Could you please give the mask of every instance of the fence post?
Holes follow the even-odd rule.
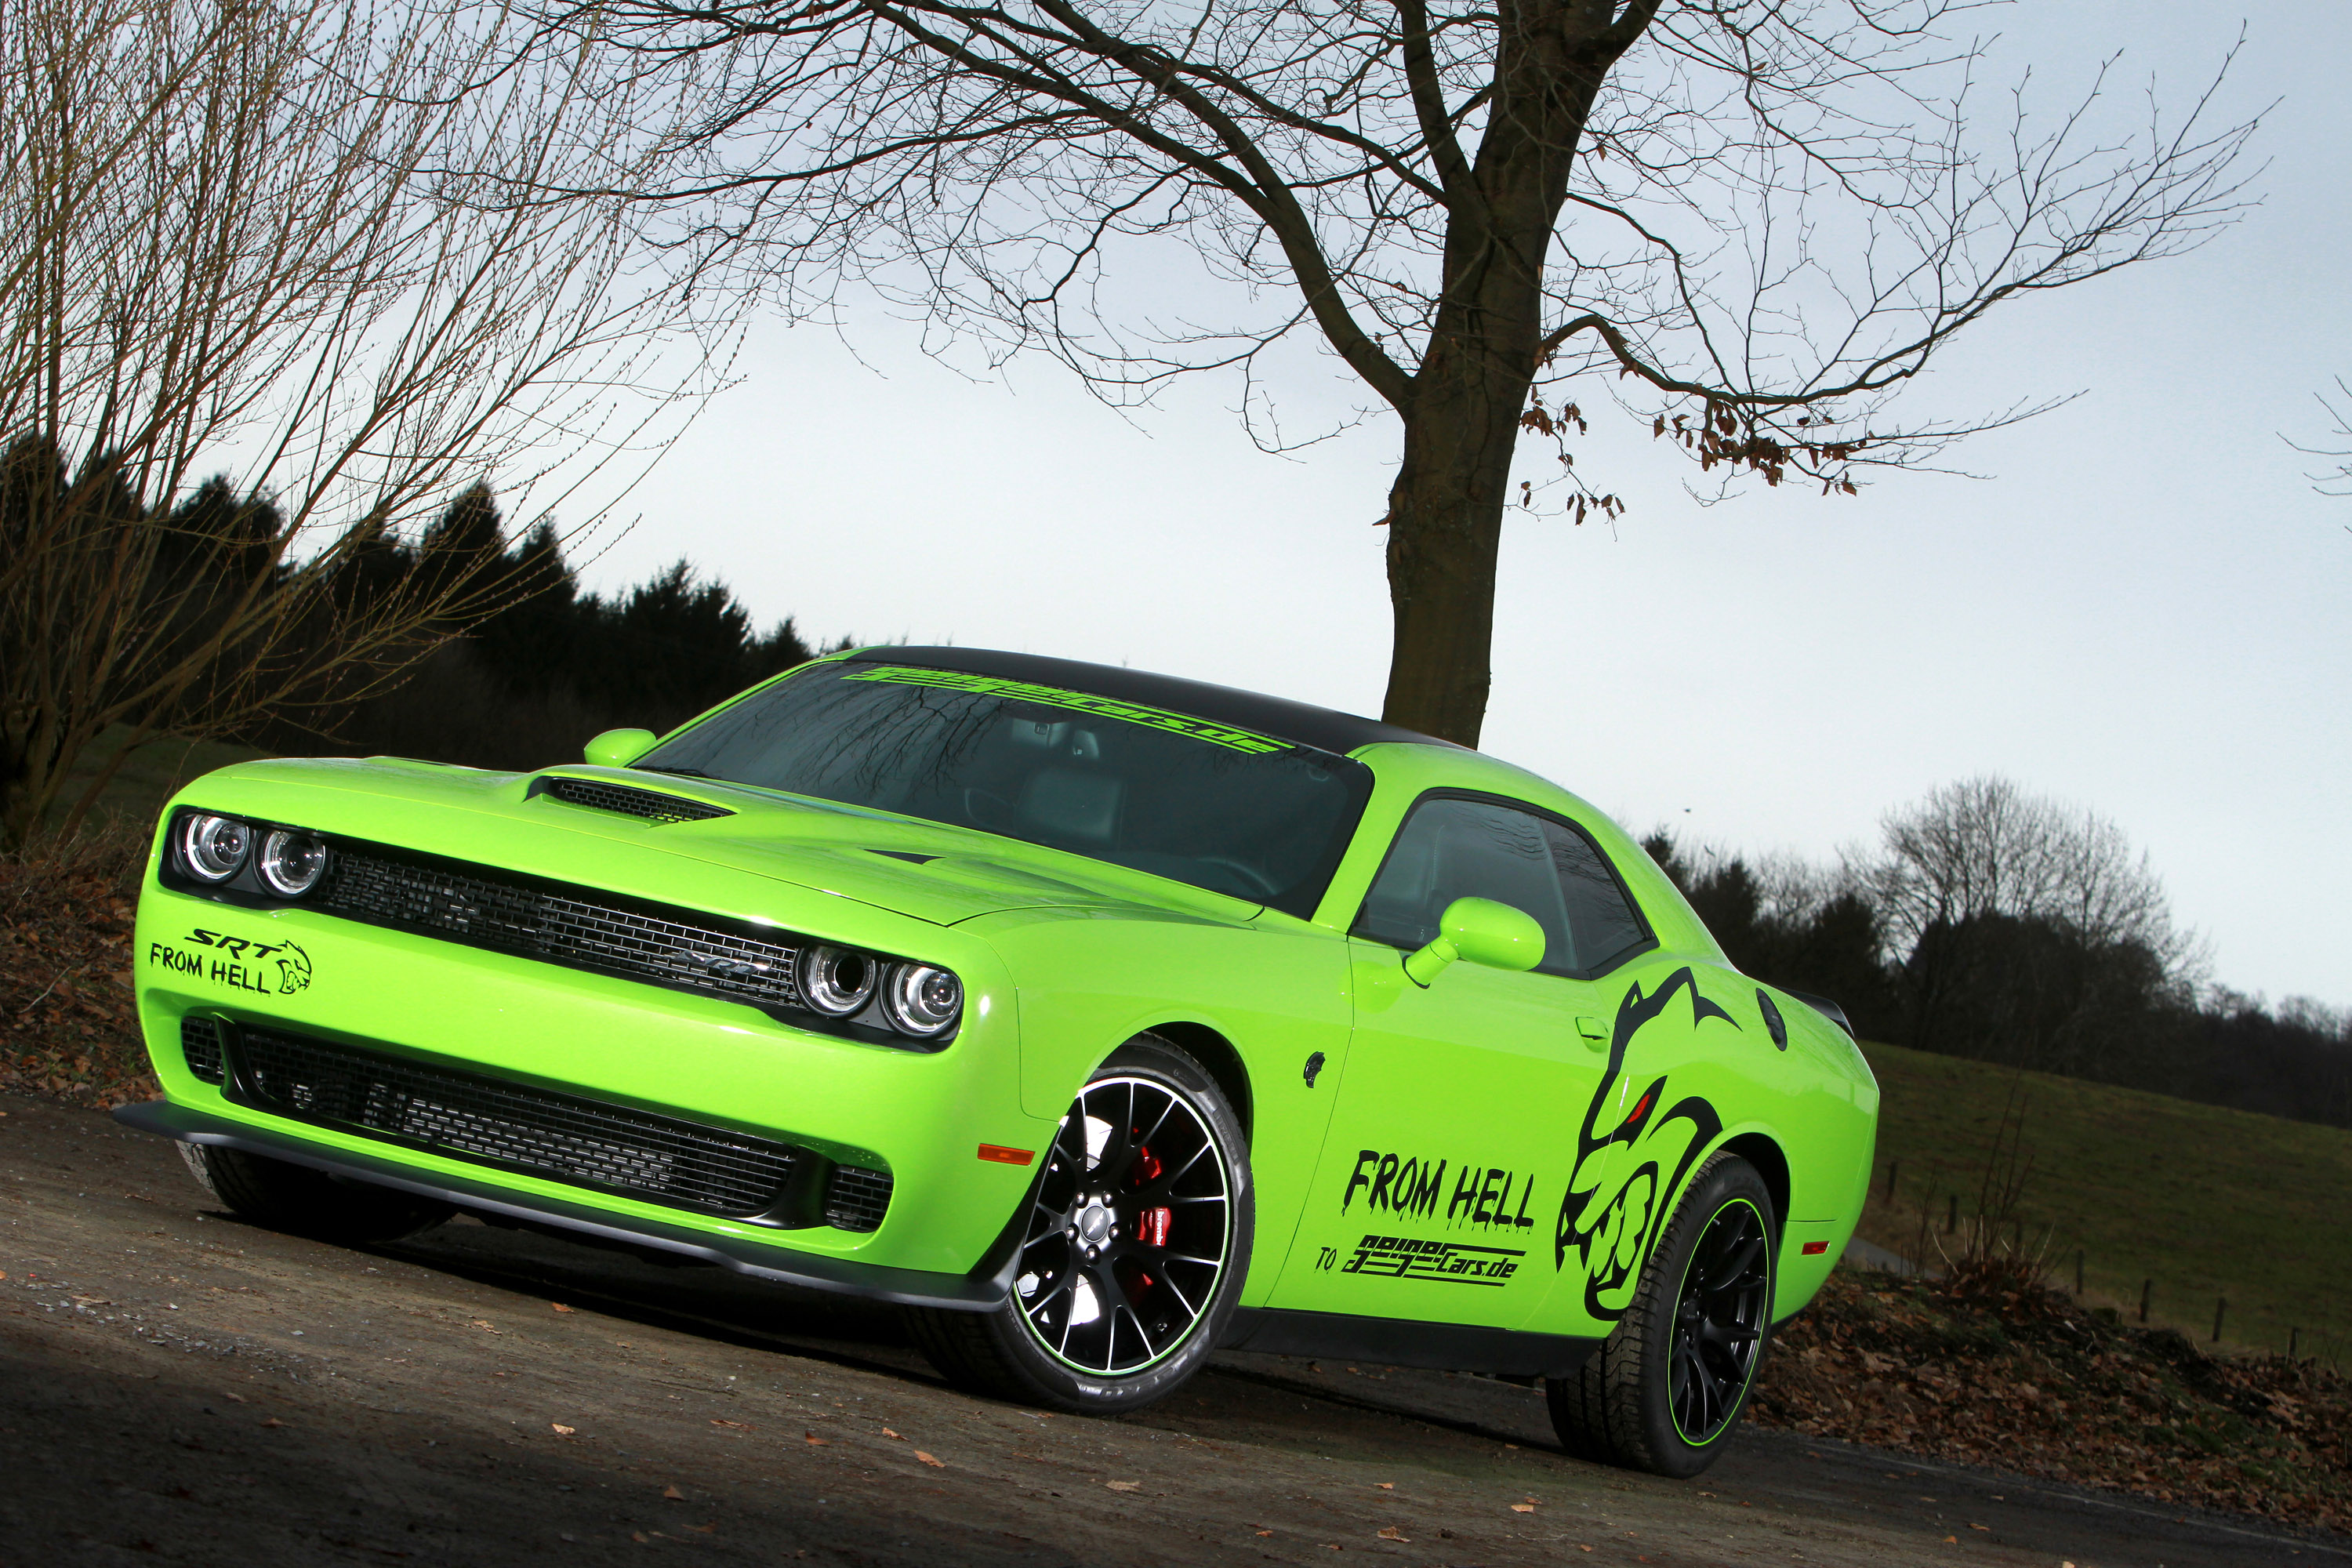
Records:
[[[2084,1250],[2078,1247],[2076,1264],[2076,1278],[2074,1290],[2075,1295],[2079,1300],[2084,1293]]]
[[[2142,1324],[2148,1321],[2153,1283],[2152,1279],[2145,1279],[2139,1305],[2138,1320]]]
[[[2288,1349],[2288,1358],[2291,1362],[2296,1360],[2299,1340],[2299,1328],[2291,1327],[2290,1335],[2290,1343]]]
[[[1887,1169],[1885,1197],[1891,1203],[1895,1198],[1896,1194],[1899,1162],[1890,1160]]]
[[[2226,1297],[2217,1298],[2217,1306],[2211,1342],[2218,1343],[2221,1338],[2223,1322],[2226,1307]]]

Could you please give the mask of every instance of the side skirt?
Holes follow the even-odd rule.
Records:
[[[1598,1339],[1317,1311],[1238,1308],[1234,1313],[1221,1348],[1270,1353],[1344,1358],[1397,1366],[1523,1377],[1565,1377],[1575,1373],[1602,1342]]]

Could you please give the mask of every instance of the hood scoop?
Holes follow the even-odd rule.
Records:
[[[528,788],[527,798],[546,794],[572,805],[630,816],[662,825],[735,816],[730,809],[696,799],[647,789],[577,777],[556,775],[536,778]]]

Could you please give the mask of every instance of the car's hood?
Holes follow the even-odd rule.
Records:
[[[1133,870],[982,832],[713,781],[580,764],[520,775],[387,758],[273,760],[238,764],[191,785],[186,798],[224,810],[249,811],[323,831],[576,881],[599,882],[581,870],[580,838],[585,837],[755,874],[946,925],[1002,910],[1034,908],[1134,909],[1222,921],[1249,920],[1259,906]],[[565,777],[646,792],[726,813],[698,820],[661,821],[564,799],[552,786]],[[641,853],[625,857],[642,868]]]

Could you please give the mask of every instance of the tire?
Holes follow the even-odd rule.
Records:
[[[1027,1205],[1028,1220],[1006,1302],[987,1312],[908,1310],[909,1333],[951,1384],[968,1391],[1066,1412],[1105,1414],[1135,1409],[1169,1394],[1196,1371],[1220,1341],[1242,1287],[1254,1236],[1254,1190],[1240,1121],[1213,1078],[1189,1054],[1148,1034],[1126,1044],[1096,1070],[1063,1121]]]
[[[456,1212],[451,1206],[362,1183],[340,1181],[307,1167],[241,1151],[184,1142],[178,1145],[185,1164],[206,1191],[236,1215],[258,1226],[344,1245],[364,1245],[395,1241],[443,1223]]]
[[[1738,1423],[1769,1343],[1780,1217],[1756,1169],[1736,1155],[1721,1154],[1703,1164],[1640,1277],[1632,1304],[1611,1334],[1574,1375],[1548,1380],[1548,1404],[1556,1431],[1570,1455],[1588,1460],[1679,1479],[1694,1478],[1712,1465]]]

